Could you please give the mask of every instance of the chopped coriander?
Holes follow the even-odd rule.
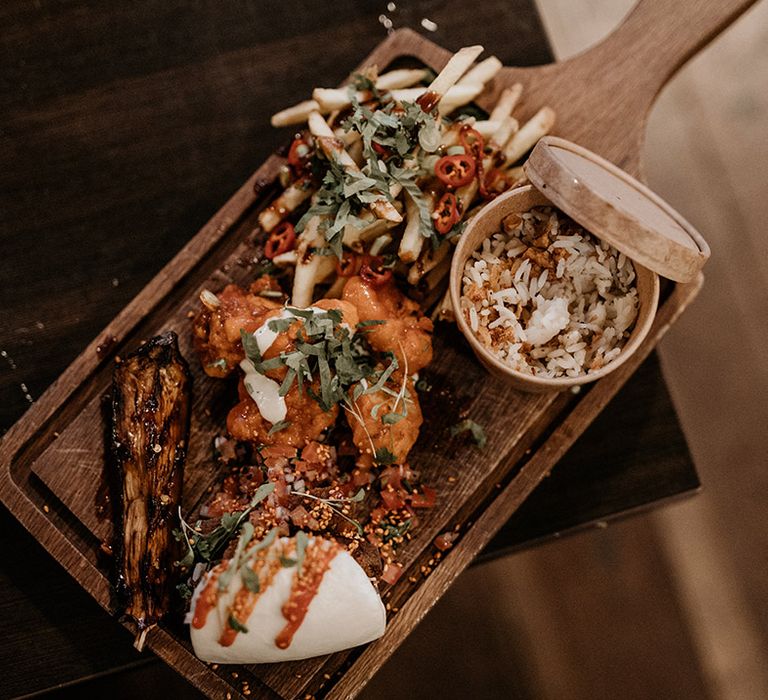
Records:
[[[327,412],[340,403],[347,405],[350,401],[348,394],[350,388],[355,401],[368,388],[368,380],[380,389],[397,367],[395,359],[385,370],[374,370],[367,348],[360,337],[351,335],[349,328],[342,323],[343,317],[338,308],[325,311],[286,307],[293,318],[269,320],[269,328],[275,332],[284,332],[298,323],[294,350],[282,352],[279,356],[263,361],[251,335],[240,331],[246,353],[255,370],[261,374],[283,367],[287,370],[279,390],[280,396],[285,396],[296,381],[300,392],[306,391]],[[288,426],[282,422],[273,426],[270,434]]]
[[[233,614],[230,614],[228,618],[228,623],[229,627],[237,632],[244,633],[248,633],[248,628],[236,619]]]
[[[248,359],[255,365],[260,364],[262,359],[260,350],[256,339],[252,333],[248,333],[241,328],[240,333],[242,346],[247,359]]]
[[[465,419],[451,427],[451,435],[454,436],[469,431],[478,447],[483,449],[488,441],[484,430],[481,425],[470,419]]]
[[[296,560],[299,573],[301,573],[307,547],[308,543],[308,537],[306,533],[302,531],[297,532],[295,537],[296,543]]]
[[[397,423],[401,420],[406,417],[406,413],[402,413],[389,412],[382,416],[382,423],[386,425],[393,425]]]
[[[380,466],[386,466],[391,465],[396,463],[397,459],[396,455],[387,448],[380,448],[376,450],[374,457],[375,463]]]
[[[286,420],[282,420],[272,425],[272,426],[268,432],[268,435],[272,435],[287,428],[291,425],[291,421]]]
[[[412,519],[409,518],[398,526],[388,523],[384,523],[384,531],[383,540],[385,543],[389,541],[403,536],[410,528],[412,524]]]
[[[260,580],[258,576],[250,566],[243,566],[240,570],[241,579],[245,588],[252,593],[259,593],[261,589]]]

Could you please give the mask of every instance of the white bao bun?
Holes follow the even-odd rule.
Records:
[[[334,556],[302,623],[288,648],[283,650],[276,646],[275,639],[286,623],[280,609],[289,598],[295,567],[280,568],[269,587],[263,591],[246,623],[247,633],[238,633],[233,644],[227,647],[220,645],[219,641],[230,604],[242,584],[239,576],[233,577],[228,591],[219,598],[217,609],[211,610],[202,629],[190,626],[192,644],[196,655],[205,662],[246,664],[279,662],[309,658],[342,650],[372,641],[383,635],[386,623],[385,608],[375,588],[361,567],[346,550],[341,550]],[[208,573],[197,586],[192,599],[192,615],[198,597],[208,581]],[[289,542],[288,538],[282,538],[282,544]]]

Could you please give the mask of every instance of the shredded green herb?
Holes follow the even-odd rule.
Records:
[[[238,621],[234,616],[235,615],[230,614],[228,618],[228,624],[231,628],[237,632],[242,633],[248,633],[248,628]]]
[[[272,435],[287,428],[291,425],[291,421],[286,420],[282,420],[272,425],[272,426],[268,432],[268,435]]]
[[[473,439],[479,448],[483,449],[488,441],[484,430],[481,425],[470,419],[465,419],[451,427],[451,435],[455,436],[466,432],[470,432]]]
[[[209,564],[215,560],[224,549],[231,538],[238,530],[252,510],[273,491],[275,487],[274,483],[267,483],[258,488],[247,508],[243,511],[223,514],[218,526],[208,534],[204,534],[187,523],[182,516],[179,508],[179,514],[181,529],[174,530],[173,534],[177,541],[185,541],[187,548],[186,555],[175,565],[188,569],[198,562]]]
[[[384,523],[384,529],[383,542],[387,542],[403,536],[410,528],[412,524],[412,519],[409,518],[398,526],[396,526],[390,523]]]
[[[417,176],[423,174],[420,163],[426,154],[433,154],[440,147],[440,116],[426,113],[417,103],[405,101],[396,103],[388,93],[379,92],[370,78],[360,73],[353,76],[348,91],[352,102],[352,113],[342,125],[345,130],[358,132],[362,139],[365,162],[360,170],[346,169],[333,159],[325,161],[327,168],[314,202],[297,224],[296,230],[301,232],[312,217],[320,216],[320,227],[328,244],[327,252],[340,258],[342,253],[342,240],[344,228],[350,224],[361,228],[369,224],[361,215],[372,203],[383,199],[391,201],[390,186],[397,184],[404,188],[418,206],[421,234],[427,238],[438,239],[432,221],[429,201],[416,183]],[[356,91],[366,91],[380,104],[375,111],[357,101]],[[376,148],[388,148],[392,155],[384,157]]]
[[[383,369],[375,368],[368,350],[362,338],[350,333],[350,329],[343,324],[341,311],[334,309],[324,311],[286,307],[293,318],[275,319],[269,321],[269,328],[275,332],[284,332],[298,322],[299,326],[296,336],[295,349],[283,352],[277,356],[264,361],[253,336],[241,330],[242,343],[246,355],[256,371],[262,374],[281,367],[287,368],[278,394],[285,396],[296,382],[301,395],[305,391],[327,412],[340,403],[348,404],[350,400],[348,394],[351,388],[354,401],[364,393],[371,393],[382,388],[398,365],[392,354],[390,365]],[[283,421],[273,426],[269,434],[284,429],[290,423]],[[319,392],[310,386],[316,377],[319,381]]]
[[[396,455],[387,448],[380,448],[375,451],[374,459],[377,465],[384,466],[395,464],[397,460]]]

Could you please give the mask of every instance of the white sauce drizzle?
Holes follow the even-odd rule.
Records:
[[[241,369],[245,372],[244,383],[247,392],[256,404],[259,411],[266,421],[274,424],[286,419],[287,410],[285,399],[279,395],[280,385],[275,381],[257,372],[251,361],[247,358],[240,362]]]

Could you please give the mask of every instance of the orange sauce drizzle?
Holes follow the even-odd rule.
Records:
[[[192,622],[192,626],[197,629],[203,628],[206,622],[209,613],[216,605],[218,598],[218,578],[226,569],[226,563],[219,563],[211,572],[208,582],[196,601],[195,610]]]
[[[232,645],[237,637],[238,631],[230,626],[229,619],[233,618],[244,626],[262,593],[268,588],[277,572],[281,567],[280,558],[276,557],[270,560],[266,568],[266,573],[262,574],[268,554],[272,547],[257,552],[251,567],[259,578],[259,592],[253,593],[244,586],[238,590],[230,607],[228,617],[218,643],[224,647]]]
[[[340,548],[336,543],[326,541],[321,544],[316,540],[306,550],[303,564],[301,568],[301,573],[297,570],[294,575],[291,592],[288,601],[282,606],[282,613],[287,622],[285,626],[275,639],[276,646],[281,649],[287,649],[290,645],[296,632],[301,625],[307,613],[310,604],[318,590],[324,575]]]

